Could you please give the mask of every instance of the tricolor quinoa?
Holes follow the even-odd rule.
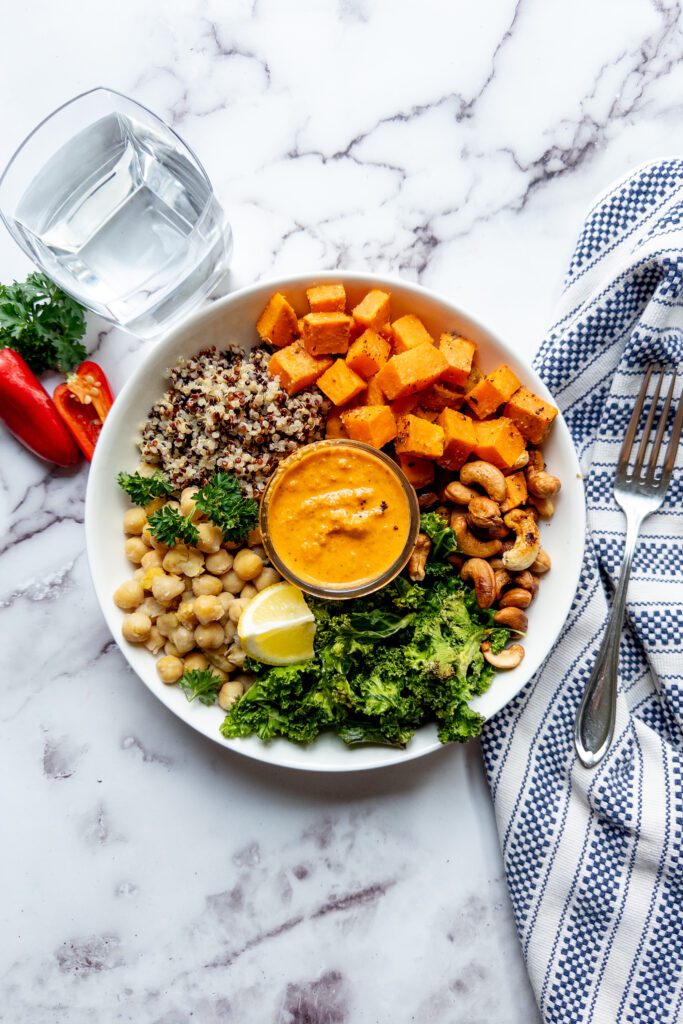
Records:
[[[258,496],[280,460],[301,446],[323,437],[328,402],[319,391],[306,391],[291,397],[280,387],[279,379],[268,373],[269,352],[261,347],[248,352],[232,348],[219,352],[214,348],[206,348],[191,358],[182,358],[168,373],[170,384],[165,394],[153,407],[141,431],[139,446],[143,461],[161,466],[164,474],[177,490],[192,485],[202,486],[216,470],[225,470],[236,475],[248,496]]]

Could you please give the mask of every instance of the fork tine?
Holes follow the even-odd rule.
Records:
[[[623,473],[627,468],[638,425],[647,393],[649,384],[653,370],[652,365],[648,369],[639,393],[620,452],[617,468],[617,473]]]
[[[667,423],[677,377],[675,368],[672,373],[672,377],[661,415],[653,445],[648,467],[647,482],[653,484],[661,446]]]
[[[646,420],[641,441],[633,470],[633,476],[638,479],[641,475],[643,466],[653,424],[665,371],[661,370]]]
[[[675,461],[682,428],[683,428],[683,392],[680,397],[675,420],[673,425],[671,437],[667,449],[665,461],[662,474],[662,479],[666,485],[671,474]]]

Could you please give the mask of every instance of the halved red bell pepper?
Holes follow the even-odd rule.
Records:
[[[2,348],[0,352],[0,417],[13,435],[39,457],[65,467],[77,463],[80,459],[80,452],[58,413],[54,402],[21,355],[9,348]]]
[[[112,405],[114,397],[104,372],[97,364],[91,361],[84,361],[73,374],[69,375],[65,383],[58,385],[53,396],[58,410],[85,457],[90,461],[105,419]]]

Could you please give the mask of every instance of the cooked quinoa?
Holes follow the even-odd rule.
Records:
[[[219,352],[214,348],[206,348],[191,358],[183,358],[167,372],[171,384],[160,401],[155,404],[142,428],[139,446],[143,461],[158,465],[178,490],[191,485],[202,486],[217,469],[231,472],[238,478],[248,496],[257,496],[281,459],[302,445],[323,438],[328,401],[317,391],[305,391],[290,397],[280,384],[268,371],[269,350],[257,347],[250,352],[232,348]]]

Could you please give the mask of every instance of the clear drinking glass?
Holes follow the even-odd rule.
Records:
[[[0,180],[0,215],[17,243],[42,270],[84,306],[112,322],[142,337],[153,336],[209,293],[225,273],[232,250],[232,232],[201,162],[179,136],[145,107],[110,89],[98,88],[70,100],[40,123],[16,151]]]

